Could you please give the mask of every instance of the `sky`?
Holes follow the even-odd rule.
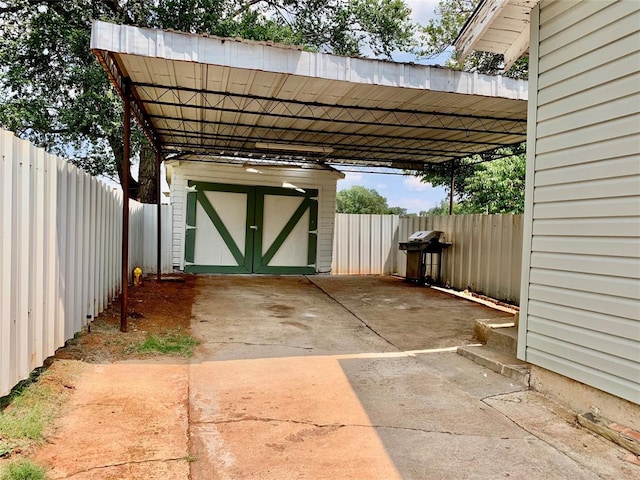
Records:
[[[406,208],[408,213],[418,213],[439,205],[441,201],[446,198],[445,188],[439,187],[434,187],[427,183],[422,183],[417,177],[392,174],[375,174],[356,172],[345,172],[346,178],[338,181],[338,191],[350,188],[355,185],[360,185],[376,191],[386,198],[389,206]],[[413,13],[412,17],[414,21],[423,25],[435,16],[435,10],[440,0],[404,0],[411,8]],[[413,57],[407,54],[394,55],[394,61],[413,61]],[[423,62],[429,64],[443,64],[446,58],[437,58]]]
[[[338,181],[338,190],[347,189],[355,185],[360,185],[376,191],[386,198],[389,206],[405,208],[408,213],[418,213],[439,205],[441,201],[446,198],[445,188],[439,187],[434,187],[427,183],[422,183],[417,177],[394,174],[351,172],[345,172],[345,178]],[[412,8],[412,20],[423,25],[435,16],[435,10],[440,0],[404,0]],[[393,59],[397,61],[415,61],[410,54],[396,54]],[[432,64],[443,64],[447,55],[430,60],[424,60],[419,63]],[[164,173],[164,164],[162,173],[163,181],[163,192],[169,190]],[[133,164],[132,169],[133,176],[137,179],[137,165]],[[163,196],[163,202],[168,202],[167,198]]]

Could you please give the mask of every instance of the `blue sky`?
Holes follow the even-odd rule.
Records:
[[[338,181],[338,190],[348,189],[355,185],[360,185],[375,190],[388,200],[388,206],[406,208],[408,213],[418,213],[438,205],[442,199],[447,198],[443,187],[434,187],[430,184],[421,182],[418,177],[393,174],[377,174],[354,172],[345,172],[346,178]]]
[[[392,174],[378,174],[345,172],[346,177],[338,182],[338,190],[347,189],[355,185],[359,185],[375,190],[387,199],[389,206],[406,208],[409,213],[418,213],[423,210],[427,210],[439,204],[447,196],[443,187],[434,187],[427,183],[422,183],[417,177]],[[439,0],[404,0],[412,8],[414,21],[423,25],[435,16],[435,10]],[[431,60],[422,61],[419,63],[432,64],[443,64],[449,55],[445,55]],[[399,54],[394,56],[395,61],[415,61],[410,54]]]

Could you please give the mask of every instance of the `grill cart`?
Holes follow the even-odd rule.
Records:
[[[410,236],[407,242],[403,242],[399,243],[399,250],[406,252],[407,261],[406,268],[405,280],[427,285],[436,284],[440,284],[441,264],[442,251],[451,245],[451,243],[440,241],[443,232],[439,231],[417,231]]]

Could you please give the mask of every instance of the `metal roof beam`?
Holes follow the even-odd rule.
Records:
[[[320,146],[325,146],[329,145],[335,148],[341,148],[366,151],[373,151],[393,153],[409,153],[423,156],[425,152],[458,158],[462,155],[474,155],[476,151],[458,151],[454,154],[449,150],[432,149],[424,146],[409,147],[376,145],[368,144],[346,144],[333,142],[331,143],[319,141],[306,141],[301,145]],[[237,141],[243,143],[262,142],[265,140],[261,137],[241,137],[232,135],[204,134],[173,131],[161,128],[157,130],[161,135],[170,139],[179,139],[183,138],[188,145],[188,139],[197,139]],[[218,148],[218,145],[212,144],[212,147]],[[257,148],[253,151],[262,151]]]
[[[423,169],[425,165],[424,161],[410,158],[400,159],[382,159],[369,157],[353,159],[315,158],[299,157],[287,155],[283,155],[265,154],[261,156],[251,157],[247,156],[256,152],[240,149],[234,150],[234,156],[237,160],[231,160],[233,157],[226,152],[221,155],[211,153],[210,149],[202,148],[196,148],[192,145],[189,145],[190,150],[185,150],[178,152],[178,156],[171,159],[178,160],[191,161],[184,158],[189,156],[208,157],[215,158],[216,162],[220,159],[226,159],[225,163],[236,163],[238,164],[256,162],[293,163],[298,164],[341,165],[364,166],[373,166],[386,167],[400,169],[409,169],[418,171]],[[439,159],[436,163],[448,162],[452,159]]]
[[[465,115],[402,109],[392,109],[376,107],[371,108],[351,105],[340,105],[275,98],[253,95],[192,89],[184,87],[167,87],[158,85],[137,83],[134,87],[140,99],[145,104],[254,115],[356,125],[383,126],[407,128],[429,128],[435,130],[458,131],[468,133],[488,133],[493,134],[526,133],[526,121],[500,117]],[[174,92],[187,92],[192,96],[186,100]],[[163,92],[152,95],[150,89],[161,89]],[[209,99],[210,95],[220,97],[214,100]],[[276,112],[278,106],[285,113]],[[234,107],[229,107],[227,103],[232,103]]]
[[[416,144],[416,149],[429,148],[428,145],[440,145],[455,144],[459,147],[463,145],[479,145],[494,148],[506,145],[510,145],[526,140],[518,136],[511,138],[505,142],[493,142],[469,140],[445,140],[436,138],[420,137],[405,137],[388,135],[372,136],[364,134],[338,134],[333,132],[311,131],[298,131],[299,136],[294,138],[285,136],[287,128],[276,130],[282,133],[276,137],[267,137],[284,143],[315,144],[348,145],[358,145],[363,143],[382,147],[397,148],[407,148],[406,142]],[[259,142],[264,142],[268,135],[275,130],[270,127],[250,126],[251,125],[239,126],[238,124],[213,122],[206,123],[211,127],[218,126],[223,127],[215,132],[207,132],[200,128],[187,129],[185,124],[183,129],[173,127],[167,123],[163,127],[159,125],[155,128],[161,137],[172,135],[184,135],[194,139],[201,138],[213,139],[234,136],[244,141]],[[324,139],[315,140],[301,137],[304,133],[308,137],[321,135]],[[239,129],[251,130],[251,133],[238,133]],[[372,138],[381,142],[371,142]],[[343,140],[354,140],[349,143]],[[262,136],[258,131],[263,131]],[[228,129],[230,133],[225,133]]]

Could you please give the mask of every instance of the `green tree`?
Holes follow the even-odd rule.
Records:
[[[526,158],[524,154],[505,157],[498,160],[473,164],[466,163],[456,184],[455,193],[457,200],[454,206],[453,214],[467,214],[480,213],[485,214],[508,213],[522,213],[524,209],[524,198],[526,163]],[[425,212],[421,212],[420,215],[449,215],[449,200],[445,199],[438,205]],[[441,178],[441,185],[447,185],[449,180],[446,175],[436,173],[431,178],[430,182]],[[474,159],[468,159],[470,163]]]
[[[503,159],[485,163],[478,165],[475,173],[464,180],[464,193],[460,203],[461,213],[483,213],[487,214],[504,213],[522,213],[524,209],[524,199],[526,164],[526,157],[522,155],[514,155]]]
[[[461,203],[454,205],[454,213],[486,213],[515,212],[524,202],[524,181],[520,182],[506,176],[515,174],[515,166],[525,161],[523,156],[500,158],[484,164],[486,157],[475,156],[441,164],[427,164],[423,170],[416,174],[422,176],[422,181],[445,187],[450,194],[451,186],[452,166],[454,171],[453,195]],[[436,10],[438,17],[431,20],[421,30],[422,49],[419,55],[433,57],[452,50],[453,44],[468,18],[481,0],[441,0]],[[486,74],[499,74],[516,78],[526,79],[528,75],[528,60],[524,58],[515,63],[509,70],[505,71],[503,55],[484,52],[473,52],[461,63],[453,51],[446,63],[447,67]],[[449,213],[448,200],[445,204],[429,210],[429,214]],[[520,147],[495,152],[496,157],[519,153]],[[491,182],[496,184],[495,189]]]
[[[446,66],[467,71],[488,74],[499,74],[515,78],[528,78],[528,60],[524,58],[519,60],[509,69],[505,72],[503,55],[484,52],[474,52],[467,56],[464,62],[460,62],[453,48],[453,44],[468,19],[481,0],[441,0],[436,8],[436,16],[420,29],[420,37],[422,49],[418,51],[418,56],[430,58],[438,56],[447,51],[451,51],[451,57],[445,62]]]
[[[376,55],[389,57],[393,51],[412,49],[414,28],[409,19],[410,9],[400,0],[157,0],[152,2],[143,0],[12,0],[0,3],[0,126],[13,131],[20,137],[28,139],[54,153],[70,157],[80,166],[91,173],[123,176],[122,166],[123,156],[122,133],[122,104],[97,61],[89,49],[91,22],[96,19],[132,25],[177,29],[188,32],[299,44],[309,49],[355,56],[367,47]],[[141,152],[140,178],[142,186],[132,181],[131,196],[147,201],[155,200],[153,155],[148,145]],[[134,150],[139,151],[146,141],[137,129],[134,136]]]
[[[337,193],[337,206],[336,211],[339,213],[362,214],[406,214],[406,209],[399,207],[389,207],[386,198],[382,196],[375,190],[356,185],[348,189],[342,190]]]
[[[399,215],[409,215],[406,208],[400,207],[389,207],[387,211],[388,214]]]

